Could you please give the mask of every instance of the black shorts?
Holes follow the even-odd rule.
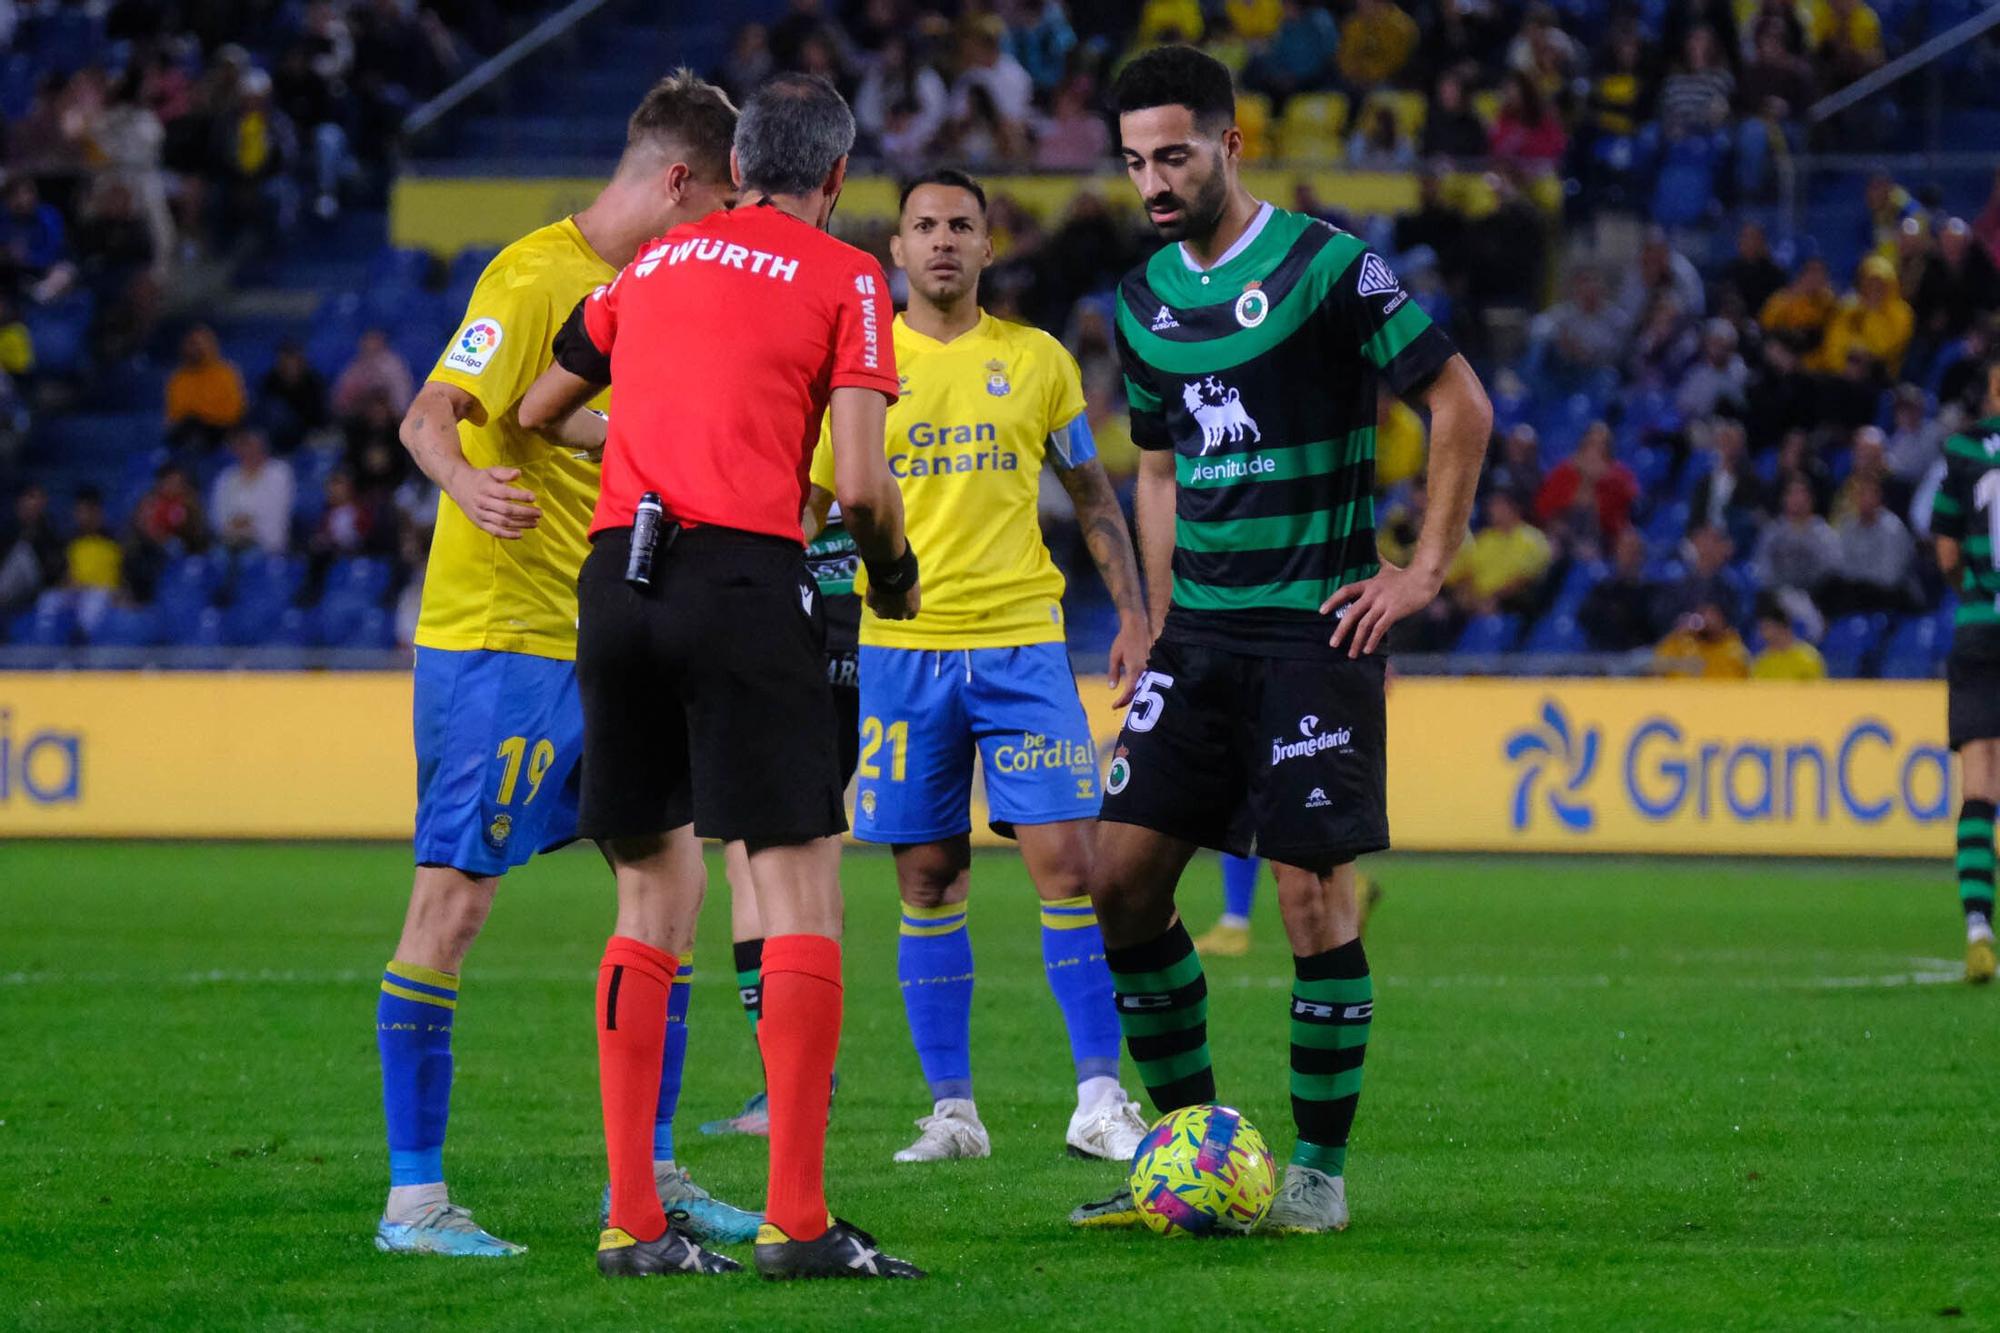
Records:
[[[1968,741],[2000,738],[2000,654],[1986,641],[1971,646],[1962,641],[1965,632],[1961,630],[1947,658],[1946,670],[1948,689],[1948,737],[1950,748],[1956,752]]]
[[[845,832],[834,703],[824,653],[825,628],[820,599],[796,542],[712,527],[686,532],[656,557],[649,588],[625,582],[630,528],[599,533],[580,573],[577,670],[584,720],[580,834],[597,839],[650,835],[692,822],[700,837],[789,845]]]
[[[858,765],[859,730],[858,649],[850,648],[844,651],[830,651],[827,656],[827,677],[832,690],[835,716],[836,743],[843,794],[852,781]]]
[[[1260,657],[1165,640],[1156,643],[1119,737],[1106,782],[1102,820],[1133,824],[1237,855],[1250,853],[1319,873],[1389,845],[1386,805],[1385,661],[1382,657],[1299,659]]]

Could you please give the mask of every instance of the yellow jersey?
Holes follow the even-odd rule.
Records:
[[[1823,658],[1815,647],[1801,640],[1784,649],[1769,649],[1757,655],[1751,664],[1750,675],[1754,680],[1813,681],[1826,679],[1827,671]]]
[[[1040,330],[984,314],[974,328],[945,344],[910,329],[900,314],[893,323],[893,344],[903,395],[887,410],[886,449],[889,466],[904,496],[907,536],[921,563],[922,603],[917,619],[891,622],[864,612],[859,641],[866,646],[931,650],[1022,646],[1065,639],[1061,602],[1065,582],[1042,540],[1037,508],[1041,468],[1053,448],[1058,466],[1076,466],[1093,458],[1078,365],[1059,341]],[[830,429],[824,424],[810,479],[821,488],[835,489]],[[866,591],[865,569],[857,574],[856,592]]]
[[[506,651],[567,660],[575,657],[578,570],[588,550],[587,536],[599,485],[599,464],[519,425],[515,410],[530,385],[552,360],[553,339],[577,303],[618,272],[590,248],[572,219],[566,218],[515,241],[496,256],[475,285],[462,327],[428,377],[463,390],[478,401],[484,421],[458,423],[465,458],[475,467],[509,466],[522,471],[516,485],[533,493],[541,522],[517,540],[499,540],[481,531],[448,496],[441,496],[414,640],[418,646],[441,649]]]

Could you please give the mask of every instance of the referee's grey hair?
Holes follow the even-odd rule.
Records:
[[[791,73],[775,76],[753,94],[739,115],[733,141],[743,188],[774,195],[804,195],[819,189],[838,160],[852,150],[857,130],[851,109],[831,83],[818,75]]]

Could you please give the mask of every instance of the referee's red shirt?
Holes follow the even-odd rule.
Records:
[[[658,492],[668,519],[689,527],[712,525],[803,541],[800,523],[810,463],[833,388],[874,388],[893,402],[898,395],[887,281],[875,259],[773,206],[746,206],[681,226],[642,247],[633,262],[585,303],[583,327],[597,350],[610,358],[615,388],[593,532],[630,525],[641,494]]]

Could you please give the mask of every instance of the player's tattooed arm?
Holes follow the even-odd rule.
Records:
[[[1375,576],[1340,588],[1320,607],[1323,615],[1343,609],[1329,640],[1334,648],[1346,648],[1351,658],[1375,652],[1392,625],[1434,601],[1466,532],[1492,427],[1492,406],[1477,376],[1462,356],[1454,355],[1419,394],[1431,417],[1429,461],[1426,472],[1429,507],[1408,567],[1384,562]]]
[[[1093,458],[1069,469],[1058,469],[1056,475],[1071,498],[1084,540],[1119,614],[1120,628],[1111,648],[1108,672],[1115,694],[1114,707],[1128,703],[1144,664],[1153,634],[1142,589],[1133,543],[1121,506],[1101,463]]]
[[[515,540],[537,525],[540,517],[533,493],[512,484],[520,477],[520,469],[508,467],[475,468],[465,457],[457,429],[459,421],[484,422],[486,413],[477,398],[460,387],[438,381],[427,381],[416,395],[401,425],[398,436],[421,471],[443,490],[478,528],[497,538]]]

